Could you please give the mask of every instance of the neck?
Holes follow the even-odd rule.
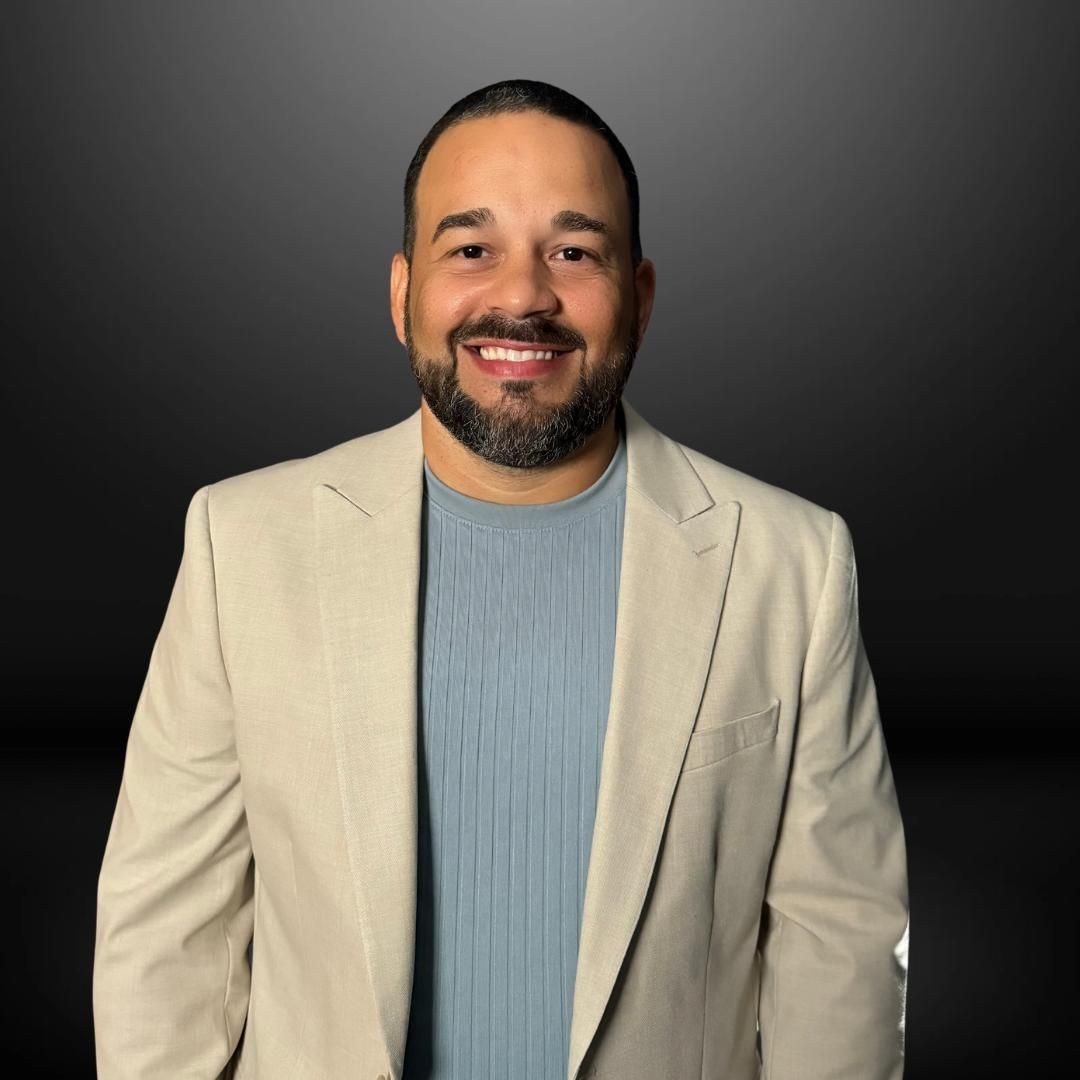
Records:
[[[573,497],[596,482],[611,462],[618,447],[619,434],[616,424],[617,407],[577,451],[553,465],[532,469],[516,469],[495,465],[469,450],[454,438],[432,413],[422,397],[421,402],[421,430],[424,454],[432,471],[439,480],[466,495],[491,502],[520,505],[550,503]]]

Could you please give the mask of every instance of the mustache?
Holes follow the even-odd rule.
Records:
[[[532,320],[524,323],[489,317],[461,327],[452,335],[451,348],[469,339],[486,337],[516,341],[526,344],[536,343],[559,349],[583,349],[586,343],[582,337],[567,328],[558,326],[546,320]]]

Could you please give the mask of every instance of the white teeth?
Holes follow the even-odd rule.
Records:
[[[522,351],[493,347],[481,346],[478,350],[482,358],[492,360],[496,359],[516,362],[537,359],[552,359],[555,355],[554,351],[542,351],[526,350]]]

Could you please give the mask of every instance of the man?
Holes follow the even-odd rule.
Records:
[[[840,515],[727,467],[659,432],[621,396],[654,302],[655,269],[640,253],[637,177],[622,145],[584,103],[547,83],[513,80],[480,89],[451,108],[422,143],[407,174],[405,243],[391,265],[391,313],[421,390],[420,409],[399,423],[316,454],[205,485],[189,502],[182,561],[133,720],[120,793],[99,880],[93,1001],[100,1077],[236,1077],[250,1080],[558,1077],[896,1080],[902,1075],[908,927],[905,840],[860,625],[852,535]]]

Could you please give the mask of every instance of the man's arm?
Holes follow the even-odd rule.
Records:
[[[909,918],[905,839],[881,724],[875,686],[859,630],[856,564],[848,525],[834,512],[827,570],[808,646],[790,780],[766,891],[761,943],[762,973],[759,1012],[764,1080],[900,1080],[903,1071]]]
[[[93,996],[97,1069],[101,1080],[173,1077],[214,1079],[222,1072],[239,1039],[246,1014],[250,980],[246,950],[253,931],[252,857],[239,779],[230,688],[221,650],[209,516],[209,487],[193,495],[186,514],[183,556],[131,724],[122,781],[98,880]]]

